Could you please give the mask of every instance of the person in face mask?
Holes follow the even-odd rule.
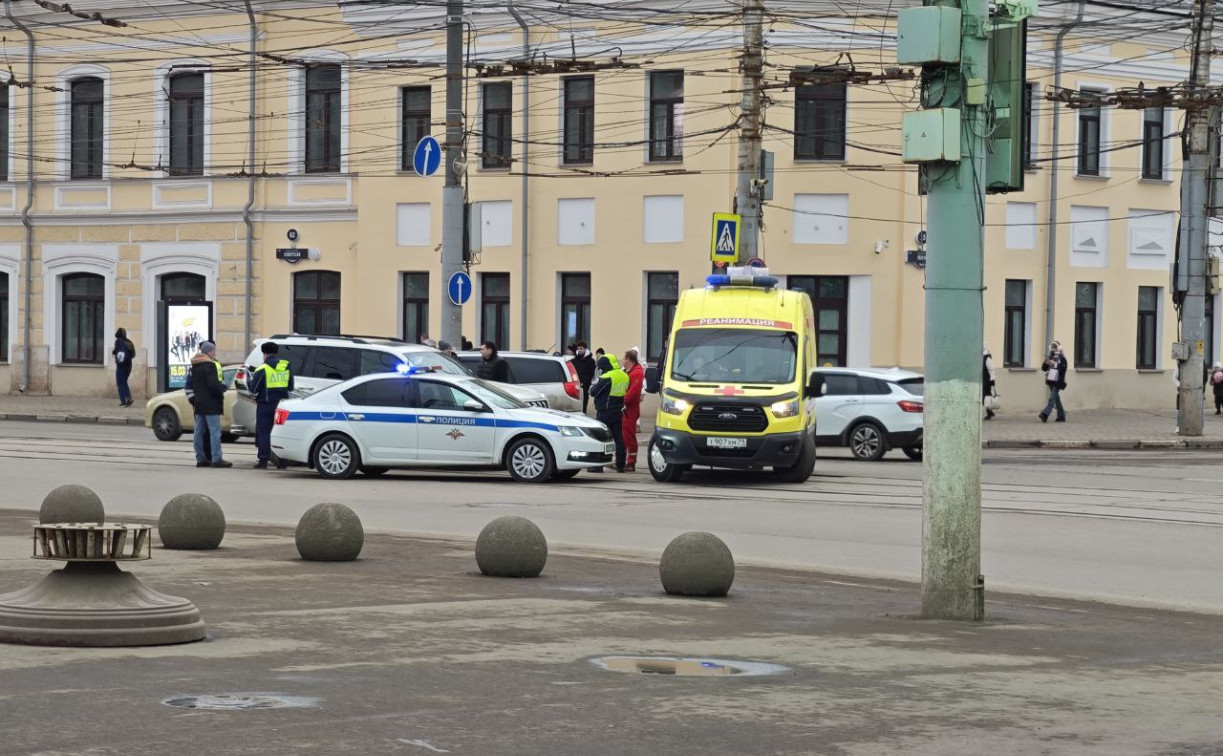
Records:
[[[1045,374],[1045,381],[1049,391],[1049,399],[1045,408],[1038,416],[1042,422],[1047,422],[1050,414],[1056,410],[1057,414],[1056,422],[1066,422],[1066,413],[1061,401],[1060,393],[1066,389],[1066,373],[1068,365],[1066,358],[1059,342],[1055,341],[1050,344],[1049,352],[1042,365],[1042,370]]]
[[[594,401],[598,420],[608,428],[615,446],[615,464],[617,472],[624,472],[626,461],[626,449],[623,437],[623,415],[625,407],[625,397],[628,391],[630,382],[628,374],[620,368],[614,355],[603,355],[596,364],[602,373],[590,392]]]

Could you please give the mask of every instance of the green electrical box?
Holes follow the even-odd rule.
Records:
[[[897,62],[903,65],[920,65],[930,63],[953,64],[961,60],[961,12],[959,8],[947,6],[923,6],[901,9],[898,13],[898,37]]]
[[[908,163],[957,162],[961,161],[961,111],[953,108],[938,108],[907,112],[902,115],[902,161]]]
[[[1027,132],[1030,127],[1029,108],[1026,86],[1026,20],[1019,23],[995,28],[990,33],[989,46],[988,91],[992,112],[992,131],[987,149],[986,190],[990,194],[1022,191],[1024,187],[1025,165],[1024,145],[1030,144]]]

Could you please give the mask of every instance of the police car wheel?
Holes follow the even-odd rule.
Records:
[[[176,412],[171,407],[162,407],[155,412],[152,421],[152,428],[156,438],[161,441],[171,442],[176,441],[182,436],[182,428]]]
[[[354,442],[345,436],[336,434],[324,437],[315,447],[313,457],[314,467],[323,477],[333,479],[349,479],[360,469],[359,452]]]
[[[546,481],[552,477],[555,468],[551,449],[546,442],[535,438],[525,438],[511,445],[506,454],[506,466],[514,481],[536,483]]]
[[[692,466],[668,463],[655,441],[651,440],[648,451],[648,463],[651,475],[657,482],[677,482]]]

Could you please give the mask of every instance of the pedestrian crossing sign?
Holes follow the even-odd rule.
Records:
[[[741,224],[741,216],[736,214],[722,213],[715,213],[713,217],[713,228],[711,248],[711,260],[715,262],[723,262],[730,263],[738,261],[739,255]]]

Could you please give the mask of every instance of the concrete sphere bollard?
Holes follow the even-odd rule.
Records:
[[[660,575],[664,590],[673,595],[705,597],[721,597],[727,595],[734,581],[735,567],[733,556],[726,544],[715,535],[705,532],[689,532],[677,537],[668,544],[660,560]]]
[[[159,516],[157,527],[159,538],[166,549],[196,550],[210,550],[218,548],[225,534],[226,522],[223,510],[211,497],[196,493],[187,493],[173,497],[163,508]]]
[[[533,578],[541,574],[547,561],[548,552],[546,538],[541,530],[530,519],[514,516],[504,516],[494,520],[484,527],[478,537],[475,549],[476,562],[484,575],[500,577]]]
[[[53,489],[44,499],[40,508],[39,519],[40,524],[71,523],[105,523],[105,512],[101,499],[94,491],[82,485],[74,484],[66,484]]]
[[[308,561],[351,561],[357,559],[362,549],[364,538],[363,526],[358,516],[352,509],[338,503],[321,503],[310,508],[301,518],[295,532],[295,541],[300,557]]]

